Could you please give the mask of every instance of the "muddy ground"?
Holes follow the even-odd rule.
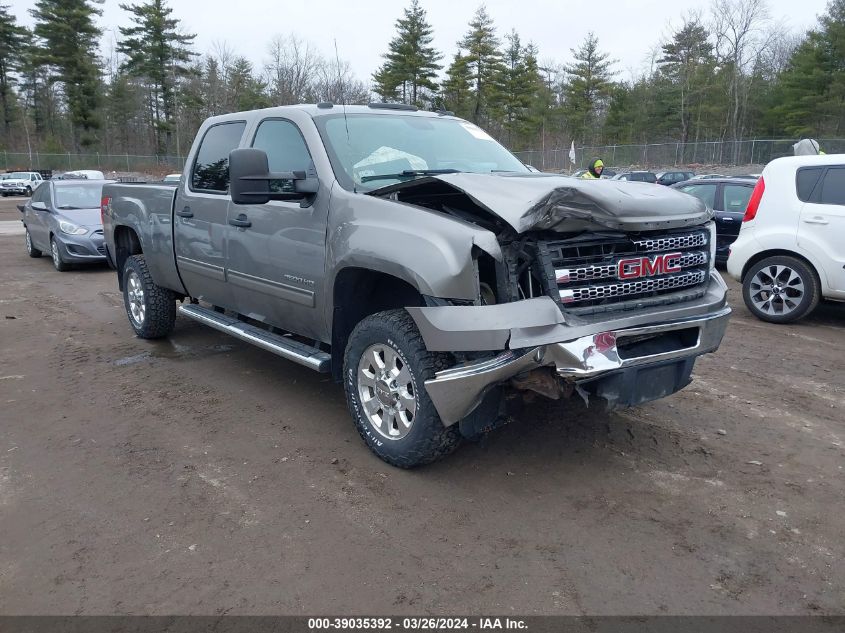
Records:
[[[131,335],[113,273],[103,266],[56,273],[48,258],[29,259],[19,235],[0,236],[0,613],[5,614],[368,614],[470,613],[481,614],[828,614],[845,612],[845,472],[845,306],[824,305],[812,318],[792,326],[771,326],[750,317],[732,283],[733,317],[721,351],[699,361],[692,386],[662,401],[613,414],[578,402],[543,402],[519,420],[433,466],[406,473],[379,462],[362,444],[348,416],[341,387],[321,376],[181,317],[170,340],[148,343]],[[12,220],[11,201],[0,201],[5,220]]]

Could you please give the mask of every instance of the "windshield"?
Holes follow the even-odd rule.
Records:
[[[6,178],[11,179],[21,179],[30,180],[30,173],[26,172],[15,172],[6,175]]]
[[[367,191],[434,173],[473,172],[479,173],[502,172],[528,172],[527,167],[479,127],[459,119],[412,116],[365,114],[351,114],[345,122],[343,115],[318,116],[315,121],[326,146],[338,181],[346,188]]]
[[[102,186],[100,185],[86,184],[80,184],[61,186],[55,186],[55,206],[59,209],[88,209],[100,207]]]

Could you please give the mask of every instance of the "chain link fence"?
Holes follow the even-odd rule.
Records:
[[[569,159],[570,147],[538,149],[514,152],[520,160],[543,171],[569,172],[586,167],[592,159],[598,157],[610,168],[661,168],[699,165],[717,167],[763,165],[776,158],[793,154],[792,146],[796,140],[755,139],[742,141],[712,141],[685,143],[668,143],[628,145],[583,146],[575,149],[576,159],[574,163]],[[87,169],[94,169],[106,172],[156,174],[169,171],[181,172],[185,161],[185,156],[170,156],[92,153],[60,153],[0,151],[0,171],[25,170],[53,170],[59,172]],[[819,139],[821,149],[829,154],[845,152],[845,139]]]
[[[179,156],[167,156],[99,153],[67,153],[23,152],[0,151],[0,170],[5,171],[51,170],[59,172],[87,169],[99,170],[105,172],[136,172],[151,174],[166,171],[181,172],[186,158]]]
[[[585,168],[595,158],[601,158],[607,167],[627,168],[631,167],[646,168],[660,168],[695,165],[721,167],[752,165],[764,165],[776,158],[793,155],[792,147],[796,140],[755,139],[742,141],[709,141],[705,142],[591,146],[575,147],[576,159],[574,163],[569,159],[570,147],[515,152],[516,156],[526,163],[544,171],[568,172]],[[819,139],[821,150],[829,154],[845,152],[845,139]]]

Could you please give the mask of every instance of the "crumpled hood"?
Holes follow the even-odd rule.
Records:
[[[399,191],[410,192],[415,187],[421,187],[439,180],[466,194],[479,206],[502,219],[520,234],[530,230],[551,230],[563,232],[602,229],[636,231],[678,228],[703,224],[713,218],[713,213],[701,200],[665,186],[647,183],[605,180],[584,180],[570,177],[544,174],[500,174],[456,173],[422,178],[386,187],[370,193],[378,195]]]

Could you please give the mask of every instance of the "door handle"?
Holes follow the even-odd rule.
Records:
[[[816,216],[812,218],[806,218],[802,221],[809,224],[814,224],[825,225],[829,223],[828,220],[820,216]]]
[[[194,215],[189,206],[185,206],[181,211],[176,212],[176,213],[179,217],[186,218],[192,218]]]
[[[228,223],[233,226],[241,228],[246,228],[251,227],[251,223],[245,214],[240,214],[235,218],[229,219]]]

